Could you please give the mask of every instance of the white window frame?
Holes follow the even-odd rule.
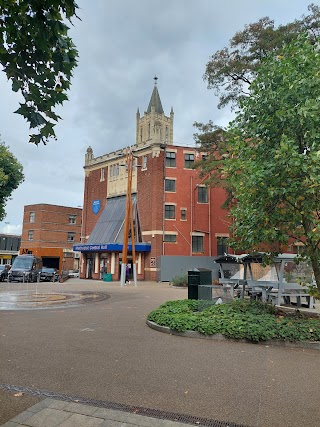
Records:
[[[69,217],[69,224],[76,224],[76,215],[70,214]]]
[[[67,239],[68,242],[74,242],[75,240],[75,232],[68,232]]]

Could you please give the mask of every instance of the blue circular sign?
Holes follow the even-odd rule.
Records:
[[[98,213],[100,210],[100,205],[101,207],[100,200],[93,200],[92,203],[92,212],[93,210],[94,214],[98,214]]]

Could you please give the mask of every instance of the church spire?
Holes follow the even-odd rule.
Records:
[[[158,77],[156,76],[154,77],[155,83],[154,88],[151,97],[147,111],[147,113],[151,113],[151,108],[154,107],[154,111],[159,114],[164,114],[164,111],[162,105],[157,87],[157,83]]]

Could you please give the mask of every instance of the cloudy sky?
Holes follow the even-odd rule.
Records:
[[[83,166],[86,149],[89,145],[93,148],[94,156],[98,156],[135,143],[135,122],[137,107],[142,114],[147,108],[154,84],[153,77],[158,76],[158,88],[164,109],[167,116],[172,106],[175,113],[174,142],[181,145],[193,145],[193,121],[207,122],[211,119],[217,124],[226,125],[232,116],[228,109],[217,110],[217,99],[212,91],[208,90],[202,78],[209,58],[214,52],[226,46],[236,31],[243,29],[245,25],[267,16],[275,20],[276,25],[292,21],[307,13],[307,7],[311,0],[161,0],[90,0],[78,0],[80,21],[76,20],[70,34],[79,51],[79,65],[75,72],[68,100],[58,112],[64,118],[56,127],[57,141],[53,141],[46,146],[34,146],[28,143],[29,127],[22,117],[13,113],[18,107],[19,95],[12,92],[4,74],[0,72],[0,132],[2,139],[23,165],[26,180],[13,194],[7,205],[7,216],[0,225],[0,232],[21,233],[24,206],[29,204],[44,203],[75,207],[82,206],[84,179]]]

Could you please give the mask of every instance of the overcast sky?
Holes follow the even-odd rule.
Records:
[[[20,234],[22,229],[23,210],[25,205],[43,203],[77,207],[83,204],[84,175],[83,170],[85,151],[90,144],[95,157],[135,143],[135,124],[137,107],[143,113],[147,108],[154,85],[153,76],[158,75],[158,88],[165,114],[169,115],[172,106],[175,114],[174,143],[182,145],[193,145],[194,121],[206,122],[211,119],[217,124],[226,125],[232,116],[228,109],[218,110],[216,98],[212,90],[208,90],[202,78],[206,64],[213,53],[226,46],[234,33],[262,17],[267,16],[275,20],[276,25],[292,21],[308,13],[307,7],[312,1],[296,0],[161,0],[90,0],[78,0],[80,21],[76,19],[70,34],[79,51],[79,64],[74,74],[69,99],[58,112],[64,118],[56,127],[57,141],[37,147],[28,143],[29,127],[22,117],[13,113],[18,107],[19,95],[12,92],[4,73],[0,73],[1,98],[0,103],[0,135],[24,167],[25,181],[13,194],[7,205],[7,216],[0,224],[0,232]]]

